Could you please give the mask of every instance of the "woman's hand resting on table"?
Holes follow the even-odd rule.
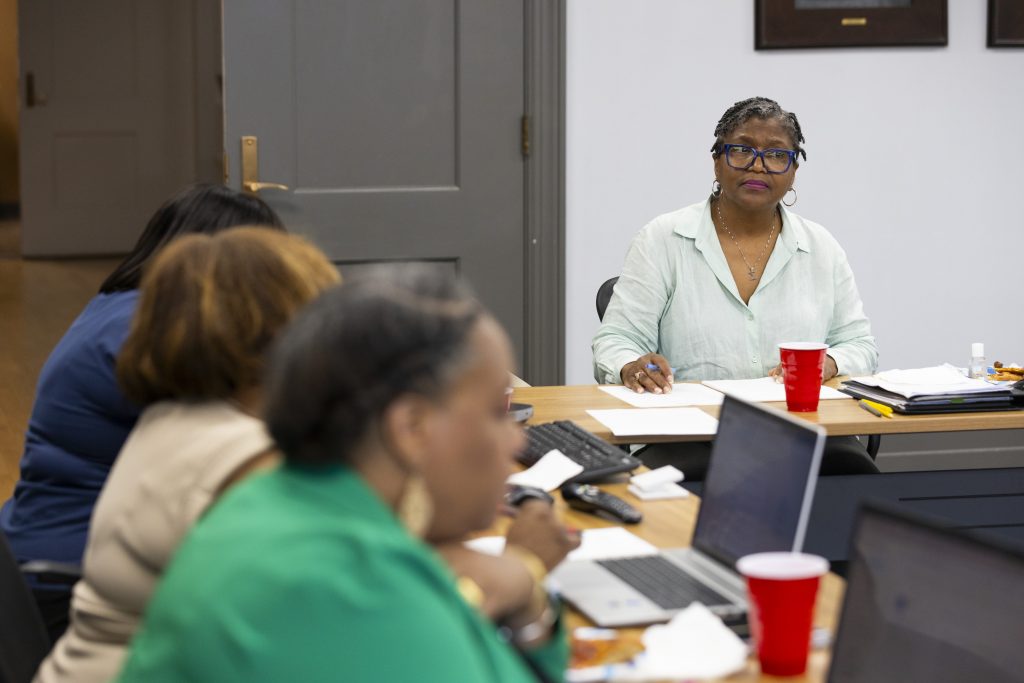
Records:
[[[831,356],[826,355],[823,366],[823,373],[822,384],[838,375],[838,371],[837,364]],[[783,379],[782,368],[781,364],[769,371],[769,376],[777,378],[780,383]]]
[[[635,361],[625,364],[620,371],[620,377],[624,386],[638,393],[643,393],[647,391],[657,394],[668,393],[672,392],[673,372],[666,358],[658,353],[650,353],[642,356]],[[657,366],[658,369],[649,369],[648,365]]]
[[[470,578],[481,590],[480,611],[494,621],[514,625],[529,623],[535,620],[547,606],[543,586],[538,583],[545,574],[559,564],[571,550],[579,546],[580,540],[578,532],[568,530],[555,516],[552,506],[544,501],[532,500],[524,503],[518,508],[516,517],[507,533],[505,552],[499,556],[489,555],[475,551],[458,542],[446,543],[436,548],[458,577]]]

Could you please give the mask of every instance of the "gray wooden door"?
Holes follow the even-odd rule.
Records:
[[[109,254],[126,252],[134,243],[154,208],[173,192],[196,177],[195,129],[197,114],[193,82],[195,65],[193,24],[196,10],[194,3],[175,0],[32,0],[19,3],[21,213],[22,217],[22,254],[28,256]]]
[[[312,237],[346,273],[361,264],[382,261],[426,261],[464,276],[508,330],[522,360],[524,318],[523,164],[520,133],[524,97],[523,10],[522,0],[340,0],[332,3],[309,0],[224,0],[225,140],[230,186],[241,187],[240,154],[242,136],[255,136],[258,147],[260,181],[285,184],[288,190],[261,190],[261,196],[277,209],[292,230]]]

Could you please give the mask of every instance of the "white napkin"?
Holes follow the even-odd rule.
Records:
[[[506,483],[543,489],[550,492],[561,486],[564,482],[582,472],[583,466],[570,459],[557,449],[552,449],[528,469],[514,474],[508,477]]]
[[[702,680],[725,677],[744,668],[748,655],[748,646],[701,603],[693,603],[673,618],[668,624],[651,626],[645,632],[642,638],[646,650],[629,663],[625,664],[570,670],[566,680],[576,683],[601,680],[620,681]]]

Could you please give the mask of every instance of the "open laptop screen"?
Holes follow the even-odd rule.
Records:
[[[694,547],[731,566],[743,555],[757,552],[801,550],[808,515],[802,508],[810,506],[824,442],[824,432],[817,426],[777,411],[726,396],[720,414],[718,431],[713,444],[709,468],[704,484],[700,511],[693,541]]]
[[[1002,548],[970,536],[869,505],[863,508],[854,538],[847,589],[829,677],[831,683],[875,683],[879,681],[918,681],[941,682],[983,681],[989,683],[1020,681],[1024,671],[1024,648],[1021,641],[1024,625],[1024,551]]]

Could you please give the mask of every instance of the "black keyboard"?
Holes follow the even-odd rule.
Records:
[[[703,584],[678,566],[661,556],[655,555],[621,559],[597,561],[599,565],[607,569],[663,609],[669,610],[683,609],[696,600],[709,607],[731,603],[728,599]]]
[[[552,449],[557,449],[569,458],[584,467],[584,471],[568,481],[580,483],[594,482],[622,472],[628,472],[640,467],[642,463],[615,446],[609,444],[571,421],[558,421],[526,427],[528,442],[526,449],[516,459],[525,466],[531,466]]]

